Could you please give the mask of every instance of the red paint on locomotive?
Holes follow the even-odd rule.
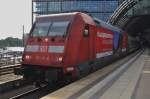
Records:
[[[45,72],[48,68],[59,68],[63,70],[63,74],[71,74],[71,76],[75,77],[78,75],[79,71],[83,71],[84,73],[85,69],[87,69],[94,68],[90,66],[88,65],[94,63],[97,59],[113,56],[114,52],[113,50],[114,48],[114,33],[116,30],[119,34],[120,30],[106,23],[101,24],[102,21],[99,21],[94,19],[90,16],[86,14],[79,12],[75,12],[73,13],[69,13],[55,14],[46,16],[38,17],[32,29],[31,28],[30,36],[27,42],[24,53],[23,58],[23,66],[28,67],[32,66],[35,68],[46,68]],[[122,36],[121,32],[119,35],[124,37],[123,38],[119,40],[118,45],[121,46],[122,44],[122,49],[126,49],[127,45],[127,36],[125,32]],[[87,65],[89,66],[85,67]]]

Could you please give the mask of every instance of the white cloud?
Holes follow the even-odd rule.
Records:
[[[24,32],[29,32],[29,31],[31,27],[31,0],[1,0],[0,5],[0,14],[1,12],[0,17],[0,39],[3,38],[5,38],[9,36],[17,37],[21,38],[22,36],[22,28],[23,24],[25,26],[25,30],[27,30]]]

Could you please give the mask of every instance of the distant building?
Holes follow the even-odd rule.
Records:
[[[33,17],[39,15],[48,14],[64,12],[75,11],[86,11],[93,16],[105,21],[108,19],[108,18],[114,11],[123,0],[34,0],[32,1],[33,7]]]

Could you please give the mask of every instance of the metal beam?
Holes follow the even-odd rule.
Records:
[[[139,0],[125,0],[114,12],[110,18],[109,17],[108,22],[112,24],[116,24],[119,19],[120,18],[130,9],[135,5],[137,4]]]

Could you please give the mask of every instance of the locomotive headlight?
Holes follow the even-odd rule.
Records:
[[[50,40],[47,38],[45,38],[45,42],[48,42]]]
[[[28,54],[27,56],[26,54],[25,59],[29,60],[31,58]]]
[[[63,58],[61,57],[60,57],[57,59],[61,62]]]

